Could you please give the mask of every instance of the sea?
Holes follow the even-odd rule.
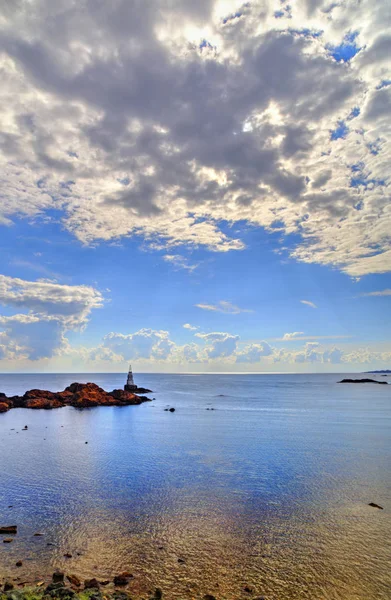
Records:
[[[10,577],[20,583],[46,581],[57,567],[82,579],[94,577],[103,582],[126,570],[133,574],[128,590],[132,599],[146,598],[158,586],[166,600],[198,599],[209,593],[219,600],[262,599],[267,600],[390,600],[391,591],[391,385],[337,383],[350,374],[246,374],[192,375],[135,373],[136,384],[152,389],[151,402],[129,407],[102,407],[80,410],[70,407],[47,411],[15,409],[0,415],[0,525],[18,525],[18,532],[11,544],[0,543],[0,581]],[[10,395],[37,388],[59,391],[74,381],[93,381],[107,390],[124,386],[125,374],[0,374],[0,391]],[[372,502],[382,506],[383,510],[368,505]],[[379,374],[370,377],[391,381]],[[175,413],[163,410],[174,406]]]

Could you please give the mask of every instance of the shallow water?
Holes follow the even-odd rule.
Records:
[[[126,569],[135,574],[129,589],[136,599],[159,585],[168,599],[197,598],[208,592],[226,600],[264,596],[268,600],[312,599],[379,600],[391,598],[391,386],[336,384],[344,375],[169,375],[145,374],[136,376],[138,384],[153,389],[155,401],[134,407],[103,407],[80,411],[69,407],[50,411],[15,409],[0,415],[0,525],[18,524],[18,534],[12,544],[0,544],[0,575],[34,581],[49,575],[56,566],[84,578],[107,579]],[[124,374],[90,375],[0,375],[0,390],[13,395],[35,387],[59,391],[73,381],[93,381],[107,389],[123,386]],[[383,511],[367,506],[372,501],[384,507]],[[175,406],[176,413],[164,412],[166,405]],[[23,568],[15,568],[16,560],[23,560]],[[253,589],[252,595],[244,591],[245,585]]]

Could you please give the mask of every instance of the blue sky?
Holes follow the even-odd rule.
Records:
[[[157,11],[124,0],[93,12],[80,6],[64,13],[57,7],[57,19],[49,25],[50,2],[33,3],[29,14],[19,5],[6,12],[2,39],[6,80],[3,92],[2,199],[0,207],[0,371],[122,371],[131,360],[137,370],[185,372],[360,371],[372,368],[391,368],[391,277],[389,164],[390,160],[390,87],[380,83],[389,80],[391,39],[382,20],[386,5],[363,2],[359,11],[346,1],[327,12],[321,2],[316,10],[308,3],[292,3],[277,16],[275,3],[266,4],[260,33],[258,3],[203,1],[197,4],[178,0],[175,15],[169,2],[161,1]],[[103,49],[92,33],[99,27],[106,43]]]

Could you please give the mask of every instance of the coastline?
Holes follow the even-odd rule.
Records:
[[[161,600],[164,596],[162,589],[157,587],[144,593],[136,593],[127,589],[134,576],[129,572],[124,572],[116,576],[112,580],[100,581],[94,578],[81,582],[77,576],[65,573],[57,570],[53,573],[51,581],[21,582],[6,580],[0,589],[0,600]],[[255,597],[251,588],[245,586],[244,591],[248,598],[254,598],[254,600],[263,600],[263,597]],[[207,593],[198,597],[203,600],[216,600],[214,595]]]

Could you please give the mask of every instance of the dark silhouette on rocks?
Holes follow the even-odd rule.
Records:
[[[344,379],[337,383],[372,383],[379,384],[388,385],[388,382],[384,381],[377,381],[372,379],[366,378],[362,379]]]

